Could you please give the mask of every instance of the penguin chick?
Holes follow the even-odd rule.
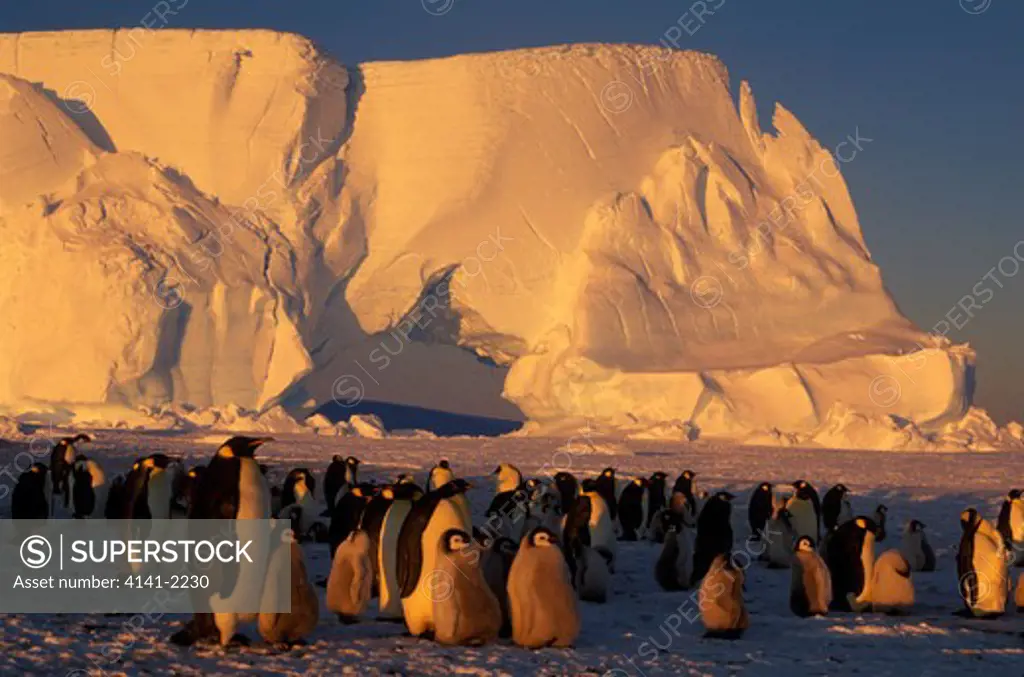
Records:
[[[327,586],[327,608],[338,615],[339,619],[344,623],[353,623],[364,613],[370,600],[373,575],[373,560],[370,551],[371,543],[367,532],[356,529],[336,548]]]
[[[808,537],[801,537],[797,542],[792,563],[792,570],[790,594],[790,607],[794,614],[801,617],[817,615],[826,615],[832,598],[832,584],[828,567],[816,550],[813,540]]]
[[[911,520],[907,525],[904,531],[901,548],[902,553],[910,565],[912,571],[920,571],[929,572],[935,570],[936,562],[935,554],[926,537],[924,524],[917,520]]]
[[[502,614],[499,601],[488,585],[479,567],[480,555],[469,534],[457,529],[451,529],[444,533],[438,544],[437,568],[433,574],[436,584],[432,587],[435,640],[441,644],[450,645],[479,646],[496,640],[502,625]]]
[[[874,567],[871,594],[872,609],[876,612],[880,612],[892,615],[909,613],[914,603],[914,589],[911,576],[911,567],[902,554],[896,549],[885,551],[876,561]]]
[[[683,525],[677,515],[666,510],[662,515],[664,543],[655,567],[655,577],[660,586],[667,591],[676,591],[688,589],[691,584],[694,538],[693,530]]]
[[[258,619],[258,628],[261,636],[267,643],[289,647],[303,641],[316,627],[319,617],[319,603],[316,593],[310,584],[302,551],[298,543],[293,540],[289,543],[282,544],[271,563],[271,570],[268,576],[268,581],[275,581],[279,578],[284,559],[288,558],[290,562],[290,611],[286,613],[260,612]],[[275,566],[277,573],[275,578]]]
[[[533,649],[549,646],[562,647],[572,646],[580,632],[580,619],[577,598],[570,581],[568,566],[554,534],[540,527],[525,537],[513,562],[509,575],[508,590],[512,624],[512,637],[515,644]]]
[[[723,553],[715,556],[707,573],[702,580],[699,594],[701,618],[706,630],[705,637],[723,639],[739,639],[749,625],[749,618],[742,596],[744,573],[732,563],[730,553]]]

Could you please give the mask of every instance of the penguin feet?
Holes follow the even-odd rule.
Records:
[[[251,641],[247,636],[240,633],[237,633],[232,636],[228,642],[223,648],[227,650],[251,646]]]

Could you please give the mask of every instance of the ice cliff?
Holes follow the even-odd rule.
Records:
[[[688,435],[751,439],[815,435],[826,446],[842,446],[849,416],[927,435],[957,425],[971,409],[973,352],[926,335],[900,314],[872,260],[838,164],[784,107],[777,106],[770,133],[761,130],[751,89],[743,82],[734,101],[725,67],[711,55],[640,46],[582,45],[343,67],[302,37],[265,31],[95,31],[0,35],[0,402],[11,408],[108,404],[152,407],[170,403],[286,410],[301,416],[332,399],[347,405],[364,398],[498,417],[526,415],[528,432],[554,431],[585,421],[603,429],[634,432],[667,425]]]

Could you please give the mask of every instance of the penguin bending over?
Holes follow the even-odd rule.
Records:
[[[774,511],[774,489],[772,483],[764,482],[754,489],[748,507],[748,521],[751,538],[756,541],[762,541],[767,522],[772,518]]]
[[[902,553],[910,565],[911,571],[922,571],[929,572],[935,570],[936,562],[935,554],[926,537],[924,524],[917,520],[911,520],[905,528],[902,543]]]
[[[655,579],[665,591],[676,591],[688,589],[691,585],[694,542],[693,530],[683,524],[678,515],[668,510],[661,513],[662,529],[665,535],[663,547],[655,567]]]
[[[1024,566],[1024,497],[1019,489],[1010,490],[1001,507],[997,522],[997,529],[1003,537],[1011,557],[1011,566]]]
[[[527,535],[521,545],[509,572],[508,589],[513,642],[522,647],[534,649],[548,646],[571,647],[580,632],[580,619],[577,599],[570,580],[566,560],[557,544],[557,538],[549,531],[540,527]]]
[[[437,546],[435,588],[440,587],[433,596],[433,613],[435,628],[435,641],[445,645],[479,646],[496,640],[502,625],[502,614],[499,601],[487,583],[480,568],[480,555],[476,550],[469,534],[457,529],[450,529],[443,534]]]
[[[852,508],[849,498],[849,489],[842,483],[833,486],[827,491],[822,500],[822,517],[824,529],[828,532],[843,523],[853,518]]]
[[[365,611],[370,601],[374,564],[371,541],[367,533],[359,528],[349,534],[343,542],[339,544],[335,552],[327,584],[327,608],[336,614],[343,623],[354,623]]]
[[[813,540],[804,536],[798,539],[794,553],[792,569],[790,596],[790,607],[794,614],[801,617],[827,614],[832,598],[832,583],[828,568],[816,549]]]
[[[733,545],[733,534],[731,524],[731,503],[734,497],[730,492],[720,491],[710,497],[701,511],[697,521],[697,530],[694,548],[694,562],[690,585],[695,585],[706,575],[718,555],[731,553]]]
[[[898,550],[893,549],[885,552],[875,561],[871,595],[872,607],[874,611],[893,615],[909,613],[913,606],[915,597],[910,565]]]
[[[749,618],[742,595],[744,582],[744,575],[742,570],[735,566],[729,553],[720,553],[715,556],[701,584],[699,594],[701,618],[706,630],[704,636],[708,638],[725,639],[739,639],[749,625]]]
[[[49,501],[47,497],[48,467],[41,463],[34,463],[31,467],[20,475],[12,493],[11,506],[12,518],[16,520],[46,520],[49,516]]]
[[[319,603],[317,595],[309,581],[301,546],[292,538],[289,543],[281,543],[271,559],[268,574],[268,581],[278,581],[281,577],[280,572],[286,557],[290,564],[290,611],[286,613],[261,612],[258,617],[258,627],[260,635],[268,643],[285,649],[301,643],[316,627],[319,617]]]
[[[870,604],[875,560],[874,549],[876,524],[869,518],[858,517],[837,527],[828,544],[825,557],[832,579],[832,600],[831,609],[839,611],[864,611]]]
[[[636,478],[627,484],[623,489],[619,498],[618,509],[619,521],[621,529],[621,540],[628,541],[636,541],[645,533],[648,520],[649,501],[648,494],[648,481],[643,478]]]
[[[1001,534],[972,507],[961,513],[962,536],[957,554],[957,571],[960,592],[966,608],[965,614],[977,617],[993,618],[1004,614],[1010,584],[1005,542]]]

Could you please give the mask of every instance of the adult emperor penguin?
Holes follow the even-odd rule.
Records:
[[[787,568],[791,566],[794,554],[794,547],[798,539],[792,524],[790,513],[784,507],[778,506],[766,527],[766,537],[767,545],[765,557],[768,563],[768,568],[776,569],[781,568]]]
[[[604,500],[607,505],[613,526],[617,524],[618,512],[618,495],[615,469],[611,467],[606,467],[596,479],[594,483],[595,490]]]
[[[570,580],[575,586],[577,569],[576,554],[581,551],[577,544],[590,546],[590,524],[593,508],[590,496],[580,495],[566,516],[562,531],[562,549],[570,574]]]
[[[445,533],[453,529],[469,533],[472,528],[454,499],[465,494],[470,485],[464,479],[454,479],[429,492],[414,504],[400,531],[397,551],[398,577],[404,617],[408,629],[414,637],[435,630],[433,614],[433,596],[437,594],[436,560],[441,540]]]
[[[179,462],[162,453],[156,453],[136,461],[128,475],[126,480],[122,519],[142,520],[155,519],[171,519],[176,498],[174,489],[180,485],[180,475],[183,471]],[[221,506],[219,499],[223,492],[237,492],[240,481],[238,475],[234,475],[229,472],[220,482],[212,482],[196,493],[209,505]],[[214,514],[206,519],[233,519],[233,516]],[[226,470],[225,462],[218,466],[222,471]],[[237,498],[232,498],[233,494],[228,498],[237,502]]]
[[[190,506],[189,519],[270,520],[270,488],[255,459],[255,452],[264,444],[273,440],[269,437],[235,436],[224,442],[207,465],[199,480],[195,502]],[[240,622],[257,620],[259,614],[241,614],[222,612],[210,614],[196,614],[181,631],[172,636],[171,641],[180,645],[190,645],[199,640],[217,636],[222,646],[234,642],[247,642],[247,638],[234,634]],[[218,592],[210,602],[216,607],[220,596]],[[154,461],[149,473],[160,464]],[[256,568],[251,568],[250,575],[256,575]],[[146,466],[145,460],[138,465]]]
[[[744,572],[734,564],[729,553],[720,553],[715,556],[706,575],[702,581],[699,594],[701,618],[705,628],[705,637],[721,639],[739,639],[749,625],[749,618],[743,599]]]
[[[697,530],[694,548],[694,563],[691,579],[691,585],[695,585],[706,575],[715,559],[720,555],[730,553],[733,546],[733,533],[731,525],[731,503],[734,497],[730,492],[720,491],[710,497],[699,514],[697,522]]]
[[[751,496],[748,507],[748,522],[752,540],[761,541],[767,524],[772,517],[774,510],[774,489],[772,484],[768,482],[761,482],[754,490]]]
[[[46,520],[49,515],[49,503],[47,496],[48,469],[43,463],[34,463],[29,469],[22,473],[19,477],[12,494],[11,505],[12,518],[18,520]]]
[[[524,538],[509,573],[508,588],[513,640],[517,645],[533,649],[549,646],[568,647],[573,645],[580,630],[580,619],[577,598],[571,583],[565,558],[557,544],[556,535],[543,528],[538,528]]]
[[[1014,489],[1009,492],[1001,507],[997,521],[997,529],[1003,537],[1010,554],[1012,566],[1024,566],[1024,498],[1020,489]]]
[[[618,507],[618,513],[622,536],[620,540],[629,541],[636,541],[645,534],[649,508],[647,488],[649,482],[644,478],[635,478],[624,487],[619,498]]]
[[[844,484],[840,483],[830,488],[825,494],[822,500],[822,519],[824,528],[827,532],[853,518],[852,508],[849,498],[850,491]]]
[[[817,551],[813,539],[804,535],[797,540],[792,561],[792,570],[790,594],[790,608],[795,615],[802,617],[827,614],[832,598],[832,584],[828,567]]]
[[[442,459],[431,470],[428,477],[428,491],[435,491],[446,484],[455,480],[456,478],[448,460]],[[472,524],[471,512],[469,502],[467,497],[464,491],[455,493],[452,499],[462,515],[464,523],[468,525]],[[472,527],[469,527],[465,530],[469,531]]]
[[[381,560],[380,556],[381,534],[384,520],[394,501],[395,493],[395,486],[389,484],[381,487],[380,491],[369,500],[363,512],[360,527],[369,537],[371,546],[370,551],[373,564],[372,571],[373,584],[372,595],[377,596],[380,578]]]
[[[839,611],[854,611],[859,612],[865,610],[871,604],[871,588],[875,560],[874,549],[876,525],[869,517],[858,517],[837,527],[827,546],[825,559],[831,575],[833,591],[831,609]]]
[[[392,487],[392,499],[381,526],[378,550],[378,563],[379,615],[383,620],[398,621],[403,620],[403,613],[398,575],[398,546],[401,529],[415,502],[423,496],[423,490],[413,483],[400,482]]]
[[[790,519],[797,536],[810,536],[816,543],[820,537],[820,503],[816,492],[810,484],[803,480],[794,481],[795,492],[786,503],[786,508],[790,515]]]
[[[872,518],[876,525],[876,541],[884,541],[887,535],[886,530],[887,515],[888,509],[884,504],[879,504],[876,508]]]
[[[496,536],[509,538],[518,543],[526,516],[527,505],[529,500],[528,492],[523,486],[523,478],[519,469],[510,464],[501,463],[492,474],[497,476],[496,494],[485,512],[488,525]]]
[[[485,579],[480,568],[480,556],[469,534],[457,529],[451,529],[444,533],[438,544],[436,578],[433,599],[433,613],[435,628],[435,640],[441,644],[476,646],[486,644],[497,639],[503,621],[500,603]]]
[[[354,623],[365,611],[371,598],[374,562],[371,541],[367,533],[360,529],[351,532],[345,540],[339,544],[335,552],[327,584],[327,608],[337,614],[342,623]]]
[[[873,611],[894,615],[907,613],[912,609],[915,597],[910,565],[898,550],[892,549],[883,553],[875,562],[871,590],[871,602]]]
[[[79,442],[92,442],[90,435],[80,433],[72,437],[64,437],[55,444],[51,451],[49,468],[51,476],[51,499],[61,496],[64,509],[69,508],[71,500],[70,491],[70,481],[77,452],[75,445]]]
[[[590,547],[605,550],[611,557],[610,571],[614,571],[614,561],[617,556],[617,540],[615,535],[614,522],[611,513],[610,507],[604,497],[598,490],[595,480],[589,479],[582,483],[582,496],[590,499],[590,516],[588,524]]]
[[[508,538],[497,538],[482,544],[484,551],[480,559],[480,569],[488,585],[498,600],[501,608],[503,622],[499,633],[499,637],[511,637],[511,620],[508,596],[508,580],[510,570],[519,546]]]
[[[554,482],[560,496],[562,514],[568,515],[575,504],[576,499],[579,493],[579,484],[575,477],[570,472],[562,471],[555,474],[554,478]]]
[[[332,558],[337,547],[361,524],[364,512],[368,504],[373,497],[372,490],[364,485],[354,485],[341,498],[337,500],[332,511],[328,531],[329,552]]]
[[[282,487],[281,498],[281,509],[285,510],[297,505],[299,509],[295,537],[301,542],[312,536],[315,541],[316,531],[328,531],[318,520],[323,511],[322,506],[315,500],[315,480],[311,472],[305,468],[296,468],[289,472]]]
[[[695,520],[699,512],[698,507],[697,495],[696,474],[694,471],[688,469],[683,471],[674,484],[670,505],[676,512],[688,511],[691,517]]]
[[[926,537],[924,524],[917,520],[911,520],[905,528],[901,547],[902,553],[910,565],[912,571],[930,572],[935,570],[936,562],[935,554]]]
[[[317,595],[310,583],[301,547],[293,538],[289,542],[280,544],[271,558],[268,573],[268,581],[279,581],[283,576],[280,570],[287,559],[290,565],[290,612],[261,612],[258,617],[258,629],[261,636],[267,643],[283,648],[288,648],[301,643],[316,627],[319,617],[319,603]]]
[[[655,518],[663,509],[667,507],[667,476],[665,472],[658,471],[653,473],[648,480],[647,489],[647,516],[645,526],[649,535],[653,531],[652,526],[655,522]]]
[[[358,484],[358,467],[361,463],[356,457],[352,456],[345,458],[339,455],[334,455],[325,473],[323,485],[325,502],[329,511],[333,509],[339,494],[345,490]]]
[[[684,525],[679,515],[669,511],[663,511],[661,516],[664,539],[662,550],[655,566],[655,579],[664,590],[673,591],[688,589],[691,583],[693,560],[694,536],[693,529]]]
[[[105,473],[98,462],[79,454],[72,469],[70,485],[70,492],[72,497],[73,517],[78,518],[102,517],[107,501],[108,486]]]
[[[961,513],[962,534],[957,554],[957,571],[960,592],[968,614],[977,617],[996,617],[1004,613],[1009,589],[1006,544],[1001,534],[972,507]]]

